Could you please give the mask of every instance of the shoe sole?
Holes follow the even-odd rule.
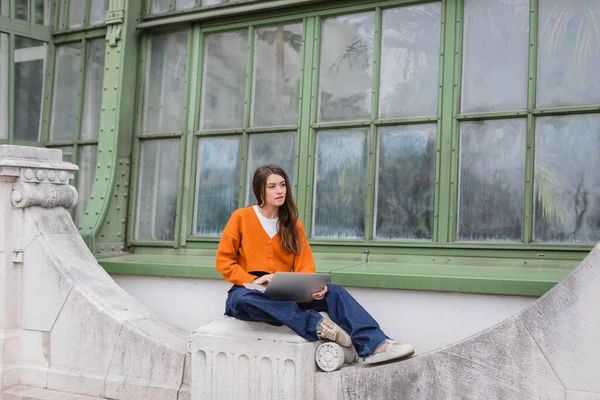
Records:
[[[387,361],[398,360],[404,359],[413,355],[415,351],[412,349],[408,349],[405,351],[400,353],[394,352],[384,352],[367,357],[363,362],[365,364],[375,364],[382,363]]]

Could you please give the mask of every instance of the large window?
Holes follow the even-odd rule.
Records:
[[[46,77],[48,54],[48,44],[51,40],[50,27],[50,0],[0,0],[0,142],[14,143],[25,145],[36,145],[42,141],[44,102],[46,92]]]
[[[465,0],[463,39],[462,92],[459,118],[459,174],[457,239],[472,241],[579,242],[592,243],[600,239],[598,157],[591,156],[600,141],[599,114],[563,115],[568,113],[593,111],[585,106],[600,104],[599,84],[595,73],[600,67],[600,51],[597,19],[600,15],[600,3],[586,0],[571,2],[548,0],[533,2],[533,11],[529,0]],[[538,31],[530,35],[530,25],[533,21]]]
[[[134,235],[134,239],[140,241],[170,241],[174,239],[179,182],[181,137],[185,128],[184,121],[184,111],[188,38],[188,30],[180,30],[156,33],[148,38],[145,46],[146,64],[144,82],[143,118],[139,146],[138,189]]]
[[[80,168],[75,177],[75,184],[79,193],[79,201],[74,211],[74,222],[79,223],[83,217],[89,200],[96,169],[97,147],[100,128],[100,119],[106,40],[102,37],[94,39],[84,39],[74,42],[57,45],[55,49],[55,59],[48,146],[62,148],[64,160],[78,164]]]
[[[299,125],[299,98],[302,56],[303,26],[299,21],[271,26],[251,27],[233,31],[206,33],[204,37],[200,123],[197,142],[196,184],[192,235],[219,235],[233,210],[242,205],[256,202],[252,189],[251,177],[257,167],[266,163],[281,164],[289,173],[293,184],[295,180],[297,130]]]
[[[104,24],[106,17],[106,12],[109,4],[109,0],[62,0],[58,3],[60,4],[57,25],[57,29],[61,30],[66,29],[76,29],[95,25]]]
[[[317,116],[314,126],[315,136],[312,211],[312,238],[327,238],[432,240],[433,234],[433,208],[437,125],[428,122],[438,117],[441,3],[433,3],[324,18],[321,22]]]
[[[596,155],[600,139],[600,83],[596,76],[600,66],[600,2],[592,0],[449,0],[399,3],[352,3],[353,7],[336,9],[317,5],[293,16],[281,11],[268,20],[194,25],[179,31],[147,33],[142,56],[146,72],[138,133],[137,199],[134,241],[145,242],[188,240],[216,240],[234,209],[255,202],[251,178],[256,167],[265,163],[279,163],[289,172],[301,216],[314,243],[359,243],[424,245],[455,242],[472,247],[593,243],[600,239],[600,159]],[[205,1],[148,0],[147,12],[155,13],[212,5]]]

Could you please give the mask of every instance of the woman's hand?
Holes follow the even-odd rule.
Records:
[[[323,288],[318,291],[312,293],[312,297],[316,300],[322,300],[325,296],[328,290],[327,286],[324,286]]]
[[[255,279],[253,282],[253,283],[260,284],[268,285],[272,279],[273,278],[273,274],[267,274]]]

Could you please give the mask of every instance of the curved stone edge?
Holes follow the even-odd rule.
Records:
[[[600,368],[596,367],[600,355],[600,344],[596,334],[600,329],[600,294],[600,244],[596,246],[576,268],[552,289],[525,309],[497,325],[454,344],[405,361],[370,367],[353,365],[332,373],[316,373],[316,398],[371,399],[434,399],[463,398],[467,399],[496,398],[516,399],[535,398],[557,399],[574,398],[580,393],[586,393],[590,399],[600,397]]]
[[[32,354],[20,364],[21,384],[71,393],[116,399],[165,399],[182,400],[189,399],[189,357],[187,333],[157,317],[129,295],[99,266],[79,235],[66,209],[62,208],[43,209],[39,207],[22,208],[23,235],[33,238],[24,252],[23,268],[30,282],[23,288],[23,311],[27,316],[28,308],[36,308],[45,302],[58,311],[42,326],[26,326],[21,337],[22,346],[28,346]],[[42,297],[34,298],[36,287],[43,287],[46,282],[41,279],[36,282],[36,277],[47,279],[50,273],[65,289],[48,295],[56,300]]]

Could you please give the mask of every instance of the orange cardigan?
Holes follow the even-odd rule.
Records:
[[[302,223],[298,220],[297,224],[301,240],[301,251],[297,254],[288,253],[283,249],[279,232],[271,239],[262,226],[252,206],[248,206],[234,211],[223,231],[216,255],[216,267],[226,280],[234,284],[239,285],[252,282],[257,277],[249,272],[260,271],[269,273],[280,272],[296,272],[315,273],[315,263]]]

